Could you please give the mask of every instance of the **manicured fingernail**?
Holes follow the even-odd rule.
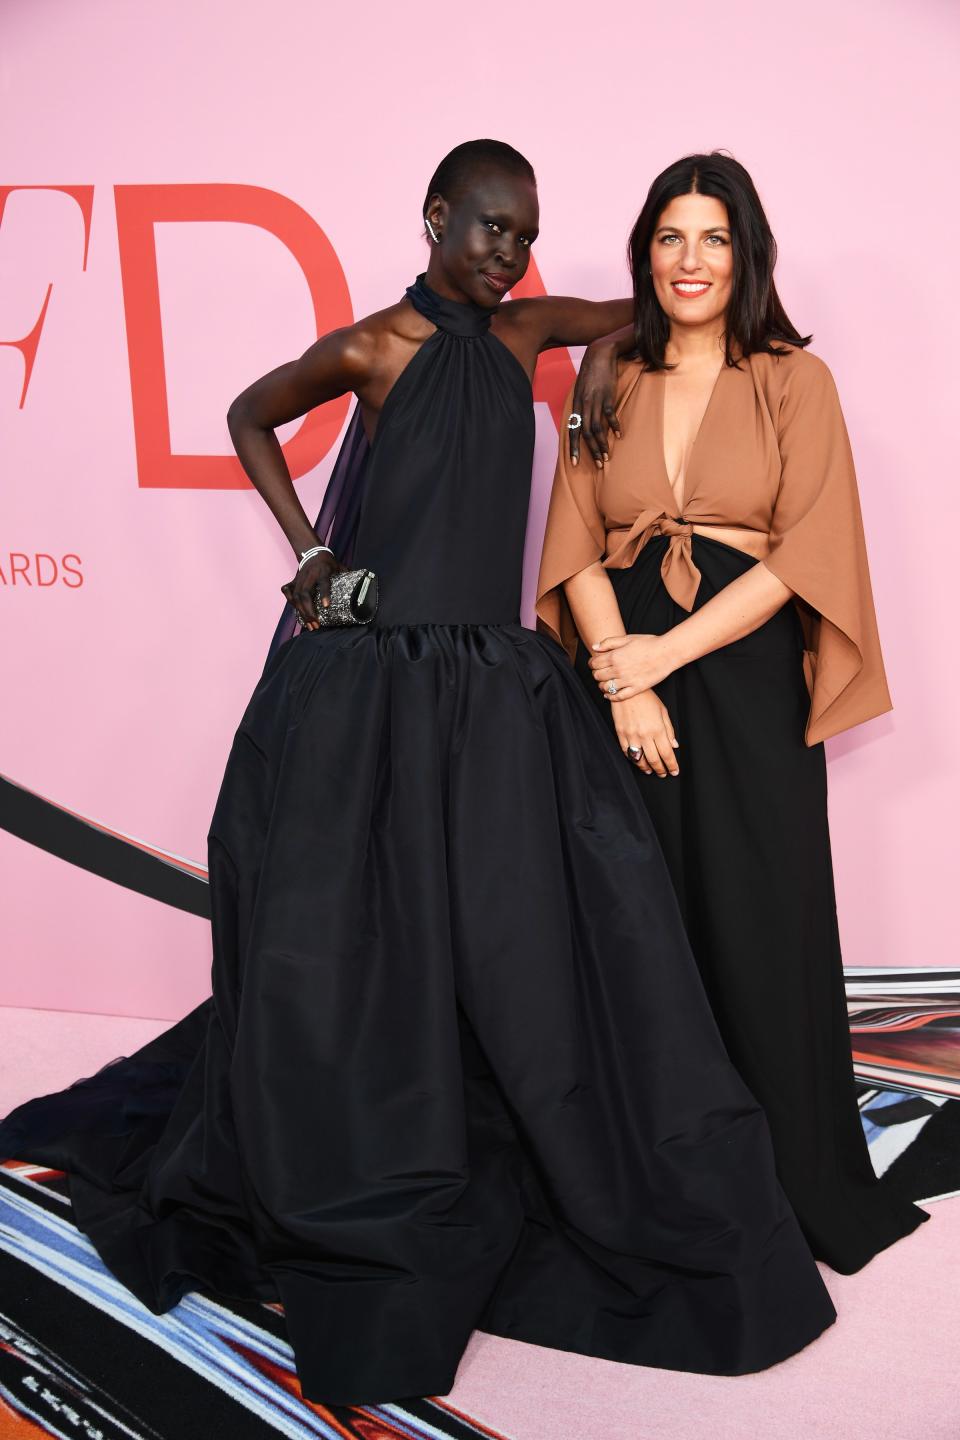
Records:
[[[672,744],[674,748],[678,748],[680,743],[680,742],[676,739],[672,741]]]

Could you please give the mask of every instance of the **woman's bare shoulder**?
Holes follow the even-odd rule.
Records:
[[[316,345],[336,352],[341,364],[358,382],[374,378],[382,369],[391,370],[398,356],[412,348],[416,348],[432,333],[433,328],[405,299],[383,309],[369,314],[326,335]]]

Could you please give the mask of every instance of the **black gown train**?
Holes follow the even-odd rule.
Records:
[[[489,329],[491,311],[441,300],[420,281],[406,293],[436,327],[389,392],[370,451],[354,556],[380,574],[381,609],[374,626],[300,634],[272,654],[237,730],[208,837],[214,952],[212,997],[147,1045],[59,1093],[27,1102],[0,1124],[0,1154],[67,1170],[76,1220],[112,1271],[155,1313],[171,1309],[188,1290],[282,1302],[304,1396],[322,1402],[369,1402],[448,1392],[471,1330],[631,1363],[727,1375],[765,1368],[804,1346],[836,1318],[827,1292],[776,1178],[766,1118],[730,1062],[709,1009],[657,840],[629,768],[558,644],[517,622],[534,431],[531,386],[522,366]]]

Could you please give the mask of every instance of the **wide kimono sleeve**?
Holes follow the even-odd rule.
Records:
[[[807,352],[796,352],[777,363],[788,367],[776,418],[781,462],[781,478],[770,531],[771,550],[763,564],[795,592],[805,640],[804,670],[811,701],[804,739],[811,746],[839,732],[891,709],[877,626],[853,457],[835,383],[825,363]]]
[[[573,392],[572,386],[564,404],[557,462],[544,538],[536,600],[537,628],[549,634],[563,645],[572,660],[576,652],[578,633],[563,588],[563,583],[603,557],[606,546],[606,527],[597,502],[597,482],[600,474],[585,444],[581,445],[581,462],[575,467],[570,460],[566,423],[571,413]]]

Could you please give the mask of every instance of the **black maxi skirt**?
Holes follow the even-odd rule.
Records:
[[[888,1193],[874,1175],[856,1103],[828,827],[826,763],[823,744],[807,747],[803,736],[810,702],[802,671],[802,633],[795,607],[791,602],[753,633],[676,671],[655,689],[671,715],[678,741],[679,777],[635,774],[672,875],[690,941],[730,1057],[765,1110],[771,1128],[779,1177],[816,1257],[841,1273],[854,1273],[879,1252],[929,1218],[925,1211]],[[659,536],[645,546],[632,568],[609,572],[628,633],[663,634],[688,615],[667,593],[659,571],[668,540]],[[702,575],[695,610],[758,562],[726,544],[694,535],[693,558]],[[580,645],[575,667],[612,728],[613,716],[588,667],[588,653]]]

